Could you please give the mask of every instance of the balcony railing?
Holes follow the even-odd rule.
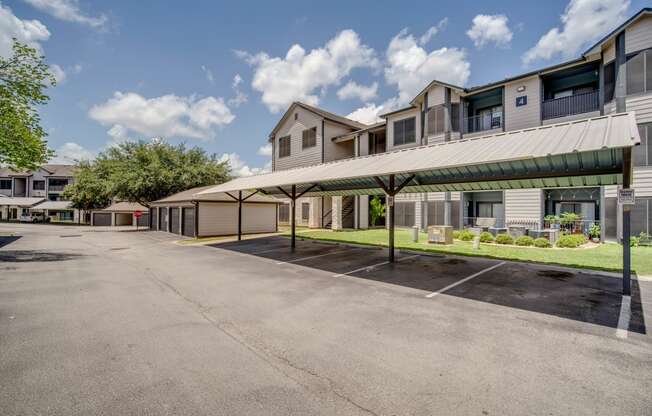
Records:
[[[477,225],[477,218],[479,217],[463,217],[463,223],[464,227],[476,227]],[[502,228],[505,227],[505,219],[500,217],[494,217],[496,221],[494,227],[498,228]]]
[[[48,190],[48,191],[55,192],[59,192],[63,191],[67,184],[65,185],[49,185]]]
[[[555,99],[551,99],[543,101],[542,106],[542,118],[544,120],[580,114],[599,110],[599,94],[597,90],[591,92],[576,94],[566,97]]]
[[[502,129],[503,125],[503,119],[502,114],[498,115],[491,116],[485,115],[480,115],[469,117],[464,118],[463,127],[463,133],[466,134],[490,130],[495,129]]]

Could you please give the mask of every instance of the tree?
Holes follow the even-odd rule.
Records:
[[[385,205],[381,203],[379,196],[374,196],[370,202],[370,206],[371,226],[375,226],[378,219],[385,217],[385,213],[386,209]]]
[[[102,174],[92,162],[84,161],[77,164],[74,175],[75,179],[73,184],[66,186],[62,195],[63,198],[71,201],[74,208],[87,211],[95,209],[100,209],[110,205],[111,199],[110,188],[106,176]]]
[[[230,171],[228,162],[219,162],[215,155],[209,155],[202,149],[197,147],[189,149],[183,144],[174,147],[162,140],[154,140],[150,142],[125,142],[110,148],[99,155],[94,163],[95,173],[107,183],[109,194],[119,200],[139,203],[148,208],[150,202],[190,188],[221,183],[230,179]]]
[[[42,56],[35,49],[20,43],[14,39],[12,56],[6,59],[0,56],[0,164],[4,164],[15,170],[28,170],[35,169],[48,160],[54,153],[47,148],[47,143],[44,139],[47,134],[40,125],[40,118],[36,107],[48,103],[49,97],[43,93],[49,84],[55,86],[56,82]]]

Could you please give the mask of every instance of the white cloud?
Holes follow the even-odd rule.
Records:
[[[238,73],[234,77],[232,84],[232,88],[235,94],[232,98],[228,100],[228,105],[236,108],[240,106],[248,101],[248,96],[240,90],[240,86],[243,81],[242,77]]]
[[[257,154],[263,156],[271,156],[272,154],[272,146],[269,142],[268,144],[262,146],[257,150]]]
[[[23,0],[35,8],[56,18],[65,21],[83,24],[95,28],[100,28],[104,26],[108,19],[106,15],[101,15],[97,17],[92,17],[84,14],[80,9],[78,0]]]
[[[358,84],[353,81],[349,81],[348,83],[338,90],[337,95],[341,100],[351,99],[356,98],[364,102],[366,102],[372,99],[376,98],[378,91],[378,84],[379,83],[375,82],[371,85],[367,86]]]
[[[430,27],[419,39],[419,43],[423,46],[430,42],[431,39],[442,30],[445,28],[448,23],[448,19],[449,18],[445,17],[435,26]]]
[[[467,60],[466,52],[462,49],[445,47],[428,52],[417,44],[417,40],[404,29],[391,40],[386,53],[388,67],[385,68],[385,78],[388,84],[397,86],[398,92],[398,104],[403,105],[408,102],[431,81],[435,79],[457,85],[463,86],[467,81],[470,75],[470,64]]]
[[[55,150],[55,157],[49,163],[72,164],[82,160],[91,160],[95,158],[95,153],[74,142],[67,142]]]
[[[353,69],[364,67],[378,67],[379,63],[374,50],[362,43],[357,33],[351,30],[344,30],[327,42],[325,46],[314,49],[307,53],[301,45],[295,44],[289,49],[285,57],[272,57],[263,52],[253,55],[240,51],[236,51],[236,55],[244,59],[255,68],[251,85],[253,89],[262,93],[262,101],[271,112],[275,113],[285,109],[294,101],[302,101],[316,106],[319,102],[318,92],[323,94],[329,86],[338,85],[344,77],[348,76]]]
[[[107,133],[110,138],[105,147],[112,147],[120,144],[126,141],[131,140],[128,134],[128,130],[123,126],[119,124],[115,124],[109,129]]]
[[[130,92],[126,93],[115,92],[112,98],[101,104],[93,106],[88,113],[90,117],[104,125],[114,126],[118,125],[123,129],[152,137],[174,137],[200,139],[210,139],[214,137],[214,129],[231,123],[235,117],[221,97],[216,98],[211,96],[199,100],[195,96],[181,97],[171,94],[153,98],[146,98],[136,93]]]
[[[67,77],[66,73],[63,68],[56,64],[52,64],[51,66],[50,64],[50,71],[54,77],[57,83],[57,84],[61,84],[65,81]]]
[[[585,47],[613,29],[625,20],[631,1],[613,0],[571,0],[560,18],[563,25],[561,29],[557,27],[551,29],[539,39],[536,45],[527,51],[522,58],[525,65],[539,59],[548,60],[559,55],[564,59],[568,59],[578,54],[581,48]]]
[[[204,73],[206,77],[206,78],[210,84],[214,84],[214,77],[212,72],[210,69],[203,65],[201,65],[201,68]]]
[[[378,115],[385,111],[383,105],[378,105],[371,103],[363,105],[365,106],[357,109],[346,116],[347,118],[366,124],[373,124],[382,120]]]
[[[42,53],[42,48],[40,42],[49,40],[50,33],[45,25],[37,20],[22,20],[15,16],[9,7],[3,6],[0,2],[0,56],[7,57],[12,55],[12,51],[13,37],[22,43],[27,44]]]
[[[469,37],[474,43],[477,48],[482,48],[485,44],[493,43],[499,47],[508,47],[514,35],[508,26],[508,18],[504,15],[487,15],[479,14],[474,17],[472,27],[466,32]]]
[[[224,153],[219,159],[220,162],[228,161],[232,171],[233,175],[240,177],[243,176],[248,176],[270,172],[271,170],[271,161],[267,162],[262,168],[252,168],[247,165],[240,157],[237,153]]]

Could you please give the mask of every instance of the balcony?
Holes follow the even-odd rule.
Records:
[[[495,113],[492,115],[478,115],[464,118],[463,127],[463,133],[466,134],[479,132],[497,129],[502,129],[503,125],[503,120],[502,113]]]
[[[561,98],[545,100],[542,104],[542,119],[545,120],[569,116],[596,111],[599,111],[599,94],[598,90],[589,92],[576,94]]]
[[[64,185],[59,185],[61,184],[54,185],[50,184],[48,188],[48,192],[62,192],[64,189],[68,184],[67,183]]]

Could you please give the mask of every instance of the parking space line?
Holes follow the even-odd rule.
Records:
[[[616,334],[617,338],[626,339],[628,336],[628,332],[631,316],[631,296],[627,296],[623,295],[622,298],[621,306]]]
[[[282,249],[286,249],[289,247],[284,246],[283,247],[279,247],[263,250],[250,253],[244,252],[240,252],[244,254],[254,255],[261,254],[265,253]]]
[[[331,277],[344,277],[353,273],[355,273],[361,271],[368,271],[372,270],[377,267],[387,264],[389,264],[389,261],[385,261],[383,262],[368,266],[359,268],[345,273],[335,274]],[[401,262],[401,261],[420,256],[417,254],[418,255],[414,255],[401,258],[397,260],[397,262]]]
[[[340,251],[335,251],[327,253],[300,258],[291,260],[285,261],[276,262],[277,265],[279,265],[298,262],[311,259],[322,257],[347,251],[348,250],[338,250]]]
[[[499,263],[478,272],[458,281],[449,285],[438,291],[429,294],[424,297],[428,298],[432,298],[449,290],[476,277],[495,269],[507,263],[503,261]]]

